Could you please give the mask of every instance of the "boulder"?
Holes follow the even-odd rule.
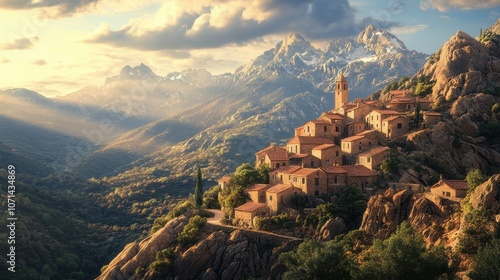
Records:
[[[474,209],[479,209],[479,208],[491,210],[495,214],[500,214],[500,192],[499,194],[500,186],[500,174],[496,174],[488,179],[487,181],[480,185],[475,188],[470,195],[469,202]]]
[[[344,222],[340,217],[336,217],[328,220],[321,228],[319,232],[319,239],[323,241],[328,241],[333,239],[334,237],[339,235],[348,231],[347,227]]]

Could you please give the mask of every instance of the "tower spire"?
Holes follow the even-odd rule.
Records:
[[[348,103],[348,90],[349,92],[347,79],[345,77],[342,72],[340,72],[336,82],[335,93],[334,92],[335,98],[334,96],[335,105],[334,109],[337,109]]]

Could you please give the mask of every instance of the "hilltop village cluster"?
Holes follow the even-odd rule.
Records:
[[[411,91],[405,90],[391,91],[389,100],[385,102],[358,98],[348,103],[349,87],[346,79],[341,73],[336,81],[335,94],[335,109],[322,114],[317,120],[312,120],[295,129],[295,136],[283,147],[272,145],[256,153],[256,168],[264,164],[270,167],[269,184],[257,184],[245,190],[251,200],[235,209],[235,218],[242,224],[252,226],[254,216],[276,215],[289,203],[294,194],[306,194],[312,198],[335,193],[347,186],[356,186],[366,193],[372,192],[378,177],[377,170],[391,150],[385,145],[390,141],[408,134],[410,130],[410,119],[405,115],[414,113],[417,104],[423,112],[424,127],[431,127],[440,121],[442,117],[439,113],[428,111],[433,103],[428,99],[415,97]],[[231,178],[229,175],[219,179],[220,188],[224,189]],[[450,196],[450,189],[442,194]]]

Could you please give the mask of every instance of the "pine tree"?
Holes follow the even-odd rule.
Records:
[[[201,207],[203,202],[203,193],[202,178],[201,169],[198,165],[197,178],[196,177],[195,195],[195,202],[198,207]]]

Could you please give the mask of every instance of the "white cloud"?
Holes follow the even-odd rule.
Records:
[[[407,35],[411,34],[427,29],[429,26],[425,24],[417,24],[419,25],[408,26],[394,27],[390,29],[390,32],[396,35]]]
[[[13,39],[11,42],[2,44],[0,45],[0,49],[6,50],[10,50],[14,49],[21,50],[29,49],[33,47],[35,43],[39,42],[39,37],[35,36],[36,37],[25,38],[21,38]]]
[[[500,0],[481,0],[477,1],[463,0],[427,0],[420,3],[420,7],[425,10],[430,9],[436,9],[440,11],[440,12],[444,12],[450,9],[455,8],[465,10],[478,9],[489,8],[500,5]]]

